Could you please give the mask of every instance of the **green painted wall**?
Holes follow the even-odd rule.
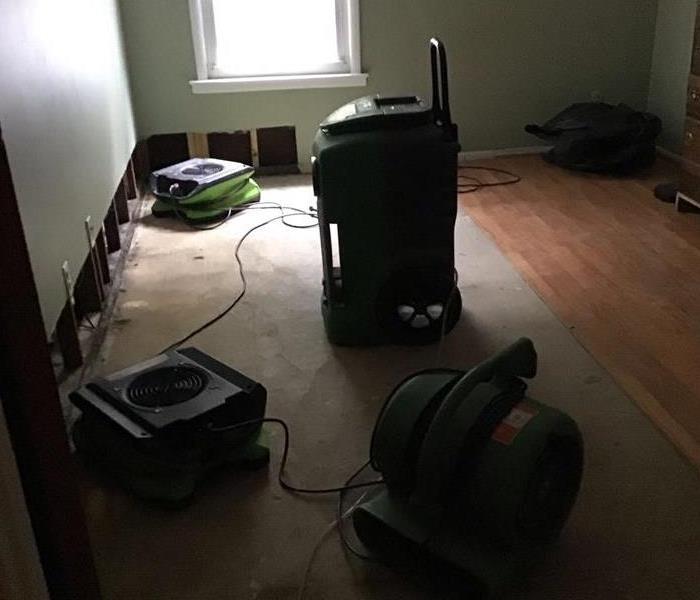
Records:
[[[674,152],[681,152],[686,106],[686,95],[688,76],[690,69],[697,4],[698,0],[659,0],[656,27],[656,36],[651,73],[648,109],[661,117],[664,122],[664,131],[659,140],[659,144]]]
[[[192,95],[188,82],[195,73],[187,0],[120,0],[139,136],[162,132],[228,130],[293,123],[297,128],[300,159],[307,160],[314,131],[319,121],[336,107],[350,99],[367,93],[413,91],[428,93],[428,68],[427,39],[432,35],[441,36],[449,51],[454,119],[458,122],[464,151],[536,145],[538,141],[521,131],[524,124],[546,119],[571,102],[588,100],[595,90],[607,101],[623,101],[640,108],[646,107],[658,0],[372,0],[361,0],[361,15],[363,64],[370,77],[368,88]]]
[[[0,120],[46,327],[51,332],[66,298],[61,271],[62,262],[67,259],[75,277],[88,251],[84,223],[87,214],[99,225],[133,149],[135,134],[116,0],[0,0],[2,20],[0,39]]]

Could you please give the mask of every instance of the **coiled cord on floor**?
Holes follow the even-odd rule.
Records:
[[[347,538],[343,529],[343,521],[350,516],[356,507],[366,497],[367,491],[353,502],[349,508],[343,510],[343,504],[344,494],[348,491],[375,487],[384,484],[383,478],[357,483],[353,483],[370,464],[369,460],[360,466],[341,486],[322,488],[305,488],[289,483],[284,477],[290,446],[290,432],[287,424],[283,419],[272,417],[266,417],[246,421],[223,427],[208,427],[212,433],[222,433],[260,424],[271,423],[278,425],[282,428],[284,435],[283,450],[277,477],[280,487],[289,492],[301,494],[320,495],[339,493],[336,517],[326,528],[314,546],[303,574],[303,578],[298,593],[298,599],[303,599],[309,582],[312,565],[323,542],[334,529],[338,529],[340,538],[345,548],[357,556],[364,559],[373,558],[354,548]]]
[[[289,222],[288,218],[296,216],[307,216],[318,220],[318,216],[312,207],[307,211],[294,207],[284,206],[274,202],[265,201],[260,203],[252,203],[228,210],[227,214],[220,221],[207,225],[193,223],[180,211],[176,210],[175,214],[185,223],[194,229],[201,230],[208,230],[215,229],[226,223],[234,214],[253,209],[277,209],[281,211],[281,215],[258,224],[246,231],[236,244],[234,255],[237,263],[242,284],[242,289],[231,304],[210,320],[167,347],[162,352],[173,350],[208,328],[226,316],[242,299],[245,295],[247,290],[247,282],[239,252],[242,245],[246,238],[256,230],[280,219],[288,227],[303,229],[316,227],[318,223],[300,225]],[[521,177],[507,170],[490,167],[466,165],[458,167],[458,192],[463,193],[472,193],[485,188],[517,184],[521,181]],[[474,176],[461,174],[468,170],[476,170],[503,175],[510,178],[505,180],[493,182],[484,182]],[[440,342],[439,356],[441,351],[442,343],[445,334],[443,326]],[[449,295],[448,302],[452,300],[454,293],[454,288]],[[286,214],[284,210],[290,211],[294,214]],[[466,180],[471,183],[459,183]]]
[[[283,429],[284,435],[284,442],[282,455],[278,472],[278,482],[283,489],[290,492],[304,494],[332,494],[349,490],[370,487],[382,484],[383,480],[376,480],[368,482],[353,484],[352,481],[369,463],[369,461],[362,466],[344,485],[326,488],[304,488],[288,483],[284,477],[284,472],[286,468],[290,444],[290,433],[289,428],[285,421],[279,418],[273,417],[266,417],[262,418],[250,420],[223,427],[217,427],[209,426],[209,431],[216,433],[226,432],[255,425],[267,423],[273,423],[278,425]]]
[[[503,186],[516,184],[523,180],[521,176],[506,170],[491,167],[465,165],[458,167],[458,193],[472,193],[485,188]],[[471,175],[466,175],[461,173],[468,170],[475,170],[492,173],[508,177],[508,179],[492,182],[485,182]],[[470,183],[459,183],[463,181]]]
[[[285,226],[300,229],[316,227],[318,223],[300,225],[291,223],[287,219],[298,216],[306,216],[317,220],[318,218],[314,208],[307,211],[293,207],[284,206],[277,203],[268,202],[264,204],[247,205],[237,211],[256,209],[279,209],[282,214],[257,224],[246,231],[236,244],[234,252],[234,256],[238,265],[239,275],[242,282],[242,289],[232,302],[218,314],[206,322],[161,351],[163,353],[173,350],[208,328],[223,318],[240,302],[247,292],[247,282],[242,261],[240,257],[240,252],[243,242],[256,230],[276,221],[282,221]],[[292,214],[285,213],[285,210],[292,211]],[[218,226],[224,223],[219,223]]]

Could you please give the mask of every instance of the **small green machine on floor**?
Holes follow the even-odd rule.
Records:
[[[531,341],[523,337],[510,347],[466,372],[439,368],[422,372],[405,379],[390,395],[378,418],[371,443],[371,463],[383,476],[387,488],[357,507],[353,514],[354,529],[364,545],[385,562],[411,572],[427,570],[444,582],[471,583],[471,597],[488,597],[501,594],[521,580],[548,543],[559,534],[573,506],[580,486],[583,466],[583,441],[576,423],[564,413],[526,397],[523,377],[532,378],[537,372],[537,356]]]
[[[433,82],[433,101],[430,107],[418,96],[367,96],[341,107],[322,122],[313,145],[312,165],[314,192],[317,197],[323,271],[322,311],[327,335],[331,342],[339,345],[420,344],[433,342],[452,329],[460,317],[462,304],[456,281],[454,258],[454,229],[457,211],[457,161],[459,149],[457,130],[450,116],[445,48],[434,38],[430,45]]]
[[[204,222],[215,221],[226,217],[233,210],[249,203],[258,201],[260,197],[260,189],[252,177],[255,168],[240,163],[211,158],[194,158],[153,172],[150,177],[150,189],[157,199],[152,208],[152,213],[158,217],[176,216],[192,222]]]
[[[195,348],[183,348],[167,352],[112,374],[94,378],[70,394],[70,400],[82,412],[73,429],[73,439],[78,452],[92,465],[141,498],[182,507],[192,498],[198,484],[214,471],[223,467],[253,469],[265,466],[269,460],[269,451],[260,421],[265,415],[267,392],[263,386]]]

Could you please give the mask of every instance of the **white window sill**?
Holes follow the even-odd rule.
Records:
[[[197,80],[190,81],[193,93],[198,94],[284,90],[301,89],[356,87],[366,86],[368,74],[362,73],[347,74],[297,75],[228,78]]]

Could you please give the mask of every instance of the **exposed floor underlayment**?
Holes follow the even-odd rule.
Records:
[[[394,384],[413,371],[436,365],[464,368],[525,334],[534,340],[540,355],[540,373],[530,386],[530,396],[568,411],[579,423],[586,441],[586,466],[580,498],[564,534],[518,598],[545,600],[692,600],[700,587],[700,478],[523,281],[491,241],[462,212],[456,230],[457,263],[465,309],[460,324],[445,340],[440,359],[436,347],[334,348],[325,340],[320,313],[320,256],[317,230],[290,229],[277,222],[253,233],[241,252],[249,284],[248,294],[230,315],[195,339],[193,344],[264,384],[269,392],[268,415],[287,419],[292,433],[288,478],[309,487],[340,483],[367,458],[370,434],[381,405]],[[273,461],[268,471],[221,474],[203,485],[194,504],[183,511],[170,511],[146,506],[112,486],[85,475],[85,504],[104,595],[107,599],[292,599],[295,595],[313,545],[335,515],[335,498],[304,498],[282,492],[275,479],[282,441],[281,432],[271,428]],[[238,216],[214,231],[195,232],[176,222],[145,217],[137,229],[124,276],[115,318],[103,347],[98,371],[106,373],[148,358],[220,310],[241,288],[232,250],[237,238],[254,223],[270,218],[272,211],[257,210]],[[422,599],[434,597],[382,567],[346,557],[336,536],[322,546],[313,571],[307,599]],[[304,208],[315,201],[306,177],[291,177],[263,179],[264,198]]]

